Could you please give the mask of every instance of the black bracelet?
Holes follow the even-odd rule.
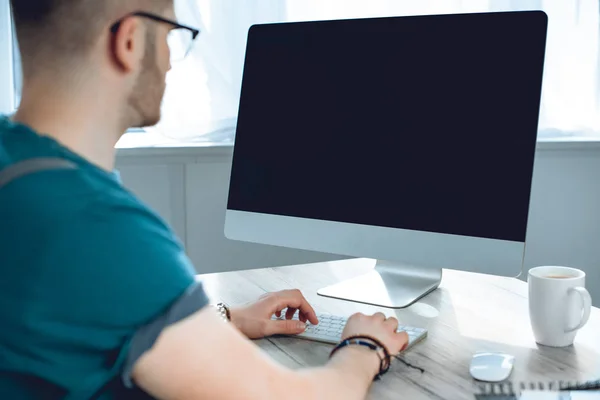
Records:
[[[380,359],[380,363],[379,372],[374,376],[374,381],[380,380],[382,375],[383,375],[388,371],[391,364],[391,358],[385,346],[382,345],[380,341],[369,336],[357,335],[346,338],[335,347],[330,354],[330,358],[340,349],[349,345],[358,345],[366,347],[374,351]],[[384,354],[383,358],[380,354],[378,350],[382,350]]]

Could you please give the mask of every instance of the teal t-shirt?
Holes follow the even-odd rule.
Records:
[[[137,330],[160,316],[195,283],[194,270],[180,243],[171,230],[158,216],[121,185],[116,176],[95,166],[48,137],[0,116],[0,170],[20,161],[38,157],[57,157],[69,160],[77,165],[77,169],[44,171],[22,177],[0,188],[0,399],[60,399],[100,385],[103,389],[100,398],[135,398],[136,389],[128,389],[122,384],[120,374],[130,343]]]

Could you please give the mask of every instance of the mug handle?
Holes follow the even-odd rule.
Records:
[[[589,293],[585,288],[581,287],[574,287],[569,289],[568,293],[570,294],[574,292],[579,294],[582,300],[583,306],[582,313],[582,317],[580,322],[576,327],[566,329],[565,332],[568,333],[581,329],[588,321],[590,316],[591,310],[591,306],[592,302],[591,297]]]

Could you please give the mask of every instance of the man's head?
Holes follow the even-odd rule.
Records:
[[[73,88],[78,82],[94,80],[100,89],[109,91],[116,111],[121,113],[122,122],[128,126],[148,126],[156,124],[160,118],[160,106],[165,88],[165,75],[170,68],[169,49],[166,38],[173,26],[130,14],[141,11],[151,13],[171,20],[175,20],[173,0],[11,0],[18,40],[21,53],[25,91],[29,83],[49,81],[58,82],[66,88]]]

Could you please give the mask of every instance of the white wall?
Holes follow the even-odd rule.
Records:
[[[220,148],[217,152],[210,149],[169,149],[169,155],[160,155],[161,151],[155,151],[152,156],[138,157],[136,151],[121,151],[118,158],[118,166],[125,184],[168,220],[182,237],[193,262],[199,272],[225,271],[314,262],[343,258],[339,256],[230,241],[224,238],[223,228],[232,150]],[[571,149],[549,145],[538,150],[532,196],[532,203],[525,265],[527,269],[539,265],[558,264],[581,268],[588,273],[588,282],[595,304],[600,305],[600,147],[596,144],[586,145],[582,144]]]
[[[529,225],[525,263],[526,268],[542,265],[565,265],[582,269],[587,272],[586,284],[591,288],[595,304],[600,307],[600,148],[595,144],[587,148],[577,148],[570,150],[548,150],[538,151],[532,191],[532,204]]]

